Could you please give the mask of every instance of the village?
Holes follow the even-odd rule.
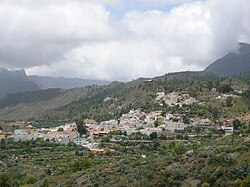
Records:
[[[55,142],[65,144],[73,143],[88,149],[91,151],[98,151],[100,142],[104,140],[113,142],[128,141],[148,141],[155,138],[168,139],[187,139],[205,136],[220,136],[233,133],[232,123],[229,122],[222,125],[215,125],[212,121],[207,118],[198,118],[200,117],[191,118],[187,120],[181,114],[164,113],[160,110],[147,113],[139,109],[131,110],[117,119],[112,119],[107,121],[103,121],[99,123],[92,119],[85,119],[83,123],[87,130],[86,134],[81,135],[78,131],[76,123],[67,123],[58,127],[44,128],[36,128],[32,126],[32,123],[24,128],[15,129],[13,133],[7,133],[0,130],[0,139],[10,140],[15,142],[20,141],[26,141],[39,139],[43,139],[44,141]],[[174,92],[167,94],[163,92],[158,92],[154,101],[160,105],[166,104],[169,106],[177,106],[181,107],[185,105],[190,105],[197,102],[195,98],[189,96],[189,94],[185,94]],[[138,136],[132,136],[136,134]]]

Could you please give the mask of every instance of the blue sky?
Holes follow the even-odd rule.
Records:
[[[126,0],[121,0],[119,1],[121,5],[122,6],[106,5],[107,10],[111,13],[114,18],[122,18],[127,12],[132,11],[142,11],[157,10],[161,11],[166,12],[170,11],[172,8],[180,5],[180,3],[160,3],[151,4],[153,3],[144,3],[136,1],[130,2],[129,2]]]

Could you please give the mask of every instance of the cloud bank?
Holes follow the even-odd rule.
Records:
[[[119,80],[126,81],[143,76],[150,77],[167,73],[186,70],[201,70],[214,60],[229,51],[237,50],[237,41],[250,42],[250,6],[248,0],[225,0],[189,1],[159,0],[155,1],[147,0],[128,1],[110,0],[74,0],[70,1],[64,0],[41,0],[37,1],[29,0],[22,1],[14,0],[1,0],[0,5],[0,66],[8,68],[25,68],[28,74],[74,77],[97,79]],[[120,7],[131,6],[121,18],[117,19],[112,11],[107,7],[111,6],[119,11]],[[142,9],[138,8],[142,2],[148,8]],[[165,11],[166,7],[171,5],[171,10]]]

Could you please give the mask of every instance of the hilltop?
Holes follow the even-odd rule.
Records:
[[[250,44],[244,43],[239,43],[239,51],[237,52],[231,52],[221,58],[217,60],[206,68],[205,71],[213,72],[214,73],[219,76],[231,76],[236,75],[241,73],[250,71]]]

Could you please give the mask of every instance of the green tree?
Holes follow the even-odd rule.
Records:
[[[224,85],[220,85],[218,88],[218,91],[221,93],[228,93],[232,91],[233,91],[233,90],[230,84],[222,84]]]
[[[233,127],[236,131],[237,130],[241,127],[242,124],[240,120],[236,119],[233,121]]]
[[[250,89],[249,89],[244,92],[243,93],[243,97],[248,98],[249,100],[250,96]],[[250,82],[250,81],[249,80],[249,82]]]
[[[157,119],[154,123],[155,128],[156,127],[160,126],[161,122],[158,120]]]
[[[219,115],[219,109],[216,107],[214,107],[212,113],[214,119],[218,119]]]
[[[214,86],[212,81],[209,81],[207,86],[210,91],[211,91]]]
[[[184,115],[186,116],[183,116],[183,123],[186,124],[190,124],[190,121],[188,115]]]
[[[152,139],[156,139],[157,137],[157,132],[152,132],[150,135],[151,140]]]
[[[226,100],[226,106],[228,107],[232,107],[233,105],[232,101],[233,103],[233,98],[230,96],[228,96]]]
[[[65,130],[62,128],[58,128],[58,132],[61,132]]]
[[[76,122],[77,126],[77,130],[80,135],[81,138],[82,136],[83,135],[87,134],[88,130],[87,132],[87,127],[84,125],[83,120],[79,120]]]

